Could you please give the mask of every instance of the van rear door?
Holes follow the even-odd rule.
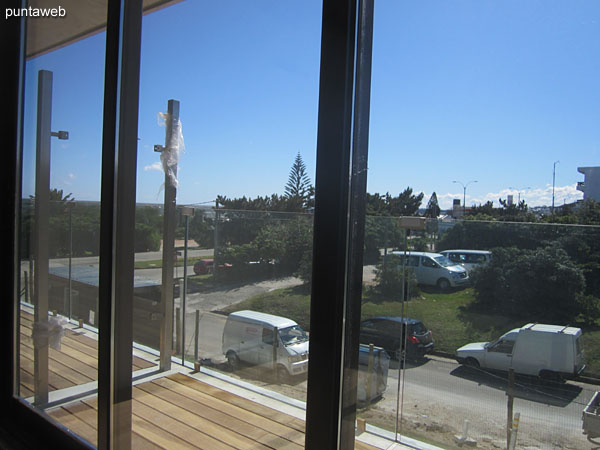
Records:
[[[583,338],[581,333],[578,333],[575,337],[575,358],[574,371],[574,375],[578,375],[584,370],[585,366],[585,355],[583,345]]]

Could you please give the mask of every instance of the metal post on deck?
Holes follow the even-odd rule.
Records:
[[[166,152],[173,152],[173,143],[178,138],[179,128],[179,101],[170,99],[168,103],[168,110],[166,116],[166,127],[165,146],[155,146],[154,150],[162,153],[161,158],[165,172],[164,220],[163,235],[162,291],[161,300],[161,307],[162,313],[160,335],[160,370],[165,371],[170,370],[173,345],[173,327],[174,287],[173,279],[174,261],[174,251],[176,208],[176,194],[177,160],[173,161]]]
[[[33,332],[34,352],[34,403],[39,406],[48,402],[48,283],[49,259],[48,238],[49,216],[50,184],[51,136],[61,139],[68,139],[68,131],[51,132],[53,72],[45,70],[39,70],[38,76],[37,126],[36,135],[36,167],[34,239],[33,247],[34,259],[34,280],[33,299],[35,308]]]
[[[48,241],[50,174],[50,156],[52,93],[52,82],[53,75],[51,71],[40,70],[38,74],[37,129],[36,142],[36,166],[35,211],[34,264],[35,265],[34,278],[34,368],[35,405],[47,404],[48,398],[48,337],[40,331],[48,324],[48,274],[49,264]]]

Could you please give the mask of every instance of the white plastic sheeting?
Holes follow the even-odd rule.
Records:
[[[56,350],[61,350],[61,339],[65,333],[64,326],[67,321],[66,319],[57,317],[50,317],[47,321],[37,322],[34,323],[32,331],[32,337],[36,346],[38,347],[42,347],[46,345]]]
[[[160,157],[163,170],[170,183],[176,188],[178,187],[178,182],[177,169],[180,156],[184,151],[184,142],[181,122],[178,118],[172,125],[173,127],[172,131],[164,149],[163,150]],[[170,119],[169,113],[162,113],[158,112],[158,121],[160,126],[166,126],[166,125]]]

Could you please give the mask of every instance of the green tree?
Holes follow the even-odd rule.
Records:
[[[311,206],[314,190],[311,185],[310,180],[306,171],[306,167],[299,152],[291,168],[287,184],[285,186],[285,196],[290,204],[298,210],[306,209]]]
[[[410,187],[408,187],[395,198],[387,192],[384,196],[378,193],[371,194],[367,193],[366,198],[365,248],[364,258],[367,263],[375,263],[379,261],[380,253],[380,248],[402,248],[403,244],[403,234],[395,217],[416,215],[421,204],[423,196],[423,193],[415,195]]]
[[[438,198],[437,197],[436,192],[433,192],[428,202],[424,215],[429,218],[437,218],[440,214],[441,210],[439,206]]]
[[[384,300],[393,301],[402,301],[403,283],[406,283],[407,289],[407,299],[415,298],[420,294],[415,273],[409,268],[405,268],[405,277],[402,276],[402,257],[390,254],[385,259],[382,263],[378,265],[375,271],[375,292],[381,296]]]
[[[192,239],[202,248],[213,248],[214,244],[214,219],[212,215],[202,210],[197,209],[194,215],[189,222],[189,229],[188,231],[190,239]]]
[[[585,286],[585,280],[581,269],[575,265],[563,249],[551,246],[531,250],[514,248],[501,248],[495,249],[492,261],[472,273],[476,299],[472,306],[477,309],[484,310],[488,313],[496,313],[538,322],[547,321],[558,323],[575,320],[583,312],[581,299]]]
[[[163,218],[160,209],[155,207],[141,207],[136,209],[135,237],[134,246],[134,252],[159,251],[162,237],[162,232]]]

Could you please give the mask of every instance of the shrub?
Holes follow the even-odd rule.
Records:
[[[546,247],[534,250],[512,248],[496,249],[491,263],[472,274],[476,298],[473,307],[489,312],[517,316],[529,317],[533,322],[542,320],[563,322],[573,320],[581,313],[583,304],[578,300],[585,290],[585,282],[582,270],[574,264],[562,248]]]

